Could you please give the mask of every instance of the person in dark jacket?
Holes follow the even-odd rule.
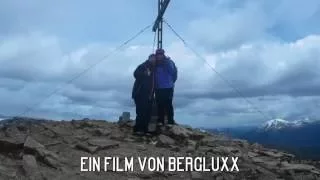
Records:
[[[134,72],[134,76],[135,80],[132,93],[132,97],[134,100],[136,107],[136,122],[134,128],[134,134],[141,135],[148,133],[148,125],[151,118],[151,115],[152,105],[154,97],[153,98],[154,92],[154,69],[156,61],[156,58],[154,54],[151,54],[148,59],[148,60],[139,65]]]
[[[159,125],[164,125],[164,120],[165,114],[167,114],[168,120],[168,124],[175,124],[174,117],[173,99],[174,89],[175,83],[177,79],[177,68],[175,64],[170,58],[165,56],[165,53],[163,49],[158,49],[156,52],[156,56],[157,60],[155,72],[155,92],[158,111],[158,121]]]

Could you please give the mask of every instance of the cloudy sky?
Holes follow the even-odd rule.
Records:
[[[210,127],[256,125],[272,118],[283,118],[289,120],[307,118],[320,119],[320,22],[320,0],[202,0],[172,0],[167,10],[165,17],[181,36],[227,80],[229,84],[223,80],[200,58],[189,49],[167,28],[164,33],[164,44],[167,54],[175,61],[179,71],[179,76],[176,86],[174,103],[177,122],[185,124]],[[65,83],[100,60],[117,46],[131,37],[144,27],[152,23],[156,15],[156,0],[97,0],[93,1],[77,0],[23,0],[1,0],[0,5],[0,114],[19,115],[30,106],[34,110],[25,115],[55,119],[69,119],[92,118],[116,120],[123,111],[130,111],[135,117],[135,111],[131,95],[133,80],[132,74],[137,65],[143,61],[152,51],[153,35],[151,28],[119,51],[104,59],[97,66],[70,83]],[[46,99],[56,88],[60,89],[54,95]],[[231,86],[239,90],[242,98]]]

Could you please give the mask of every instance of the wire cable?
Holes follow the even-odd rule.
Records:
[[[152,53],[156,52],[155,51],[155,47],[156,39],[156,32],[154,32],[153,46]]]
[[[143,33],[153,25],[151,24],[142,29],[137,33],[133,36],[124,42],[104,56],[99,60],[95,63],[84,70],[80,72],[72,78],[64,83],[66,85],[70,84],[71,83],[92,69],[104,60],[109,57],[113,54],[120,50],[126,45],[135,39]],[[32,112],[36,107],[40,105],[46,100],[55,94],[60,90],[64,88],[62,86],[61,88],[57,88],[55,89],[43,99],[37,103],[32,106],[27,107],[25,111],[18,115],[19,116],[23,116],[30,112]]]
[[[213,71],[224,81],[242,98],[252,107],[265,118],[268,119],[272,119],[271,115],[270,117],[268,116],[264,113],[249,100],[243,95],[239,89],[232,85],[232,83],[225,78],[224,78],[222,74],[217,71],[205,58],[188,44],[175,30],[165,19],[164,21],[165,23],[174,34],[182,41],[184,45],[192,51],[197,57],[205,62],[210,68]]]

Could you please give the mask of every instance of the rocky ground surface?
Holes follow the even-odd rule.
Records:
[[[244,179],[242,180],[256,179],[260,180],[289,179],[305,180],[320,179],[319,162],[303,161],[295,160],[293,155],[277,150],[267,149],[257,144],[250,144],[244,140],[230,139],[219,135],[211,134],[187,127],[176,125],[163,128],[159,135],[138,137],[132,135],[133,121],[120,121],[116,123],[95,120],[59,121],[38,120],[23,118],[12,118],[14,119],[0,122],[0,178],[5,180],[14,179],[22,180],[26,179],[37,180],[48,179],[65,180],[88,180],[93,179],[116,180],[161,179],[185,179],[206,179],[229,180]],[[170,172],[166,171],[162,172],[137,171],[133,172],[115,172],[111,171],[103,172],[80,172],[80,160],[82,156],[106,157],[104,156],[132,157],[167,157],[171,156],[180,157],[204,157],[208,158],[220,156],[239,156],[238,162],[239,172]]]

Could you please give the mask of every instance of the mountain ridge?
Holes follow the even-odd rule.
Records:
[[[320,121],[318,120],[312,120],[308,119],[298,120],[290,121],[278,118],[277,119],[273,119],[266,122],[259,126],[258,129],[261,130],[267,131],[272,130],[279,130],[287,128],[300,128],[307,125],[315,123],[320,123]]]
[[[35,179],[127,179],[222,179],[276,179],[280,178],[291,179],[299,177],[305,179],[313,179],[320,178],[319,161],[302,161],[297,159],[291,154],[274,149],[269,149],[257,144],[238,139],[232,139],[221,135],[210,133],[180,125],[166,126],[160,129],[159,135],[138,137],[132,135],[133,120],[122,120],[118,122],[110,122],[102,120],[92,120],[88,119],[67,121],[52,121],[43,119],[21,118],[14,118],[0,123],[0,168],[0,179],[28,179],[28,177]],[[137,171],[128,173],[114,172],[95,173],[91,172],[80,172],[80,156],[107,156],[105,155],[123,157],[129,156],[182,157],[202,157],[206,158],[224,156],[234,156],[239,157],[239,172],[167,172],[141,172]]]
[[[260,126],[255,126],[248,128],[232,128],[220,129],[219,132],[226,135],[234,138],[238,138],[247,140],[252,143],[258,143],[270,148],[282,149],[294,154],[299,158],[304,159],[313,159],[320,160],[320,141],[318,140],[318,136],[320,129],[320,121],[316,120],[305,119],[301,120],[289,121],[281,119],[273,119],[261,124]]]

